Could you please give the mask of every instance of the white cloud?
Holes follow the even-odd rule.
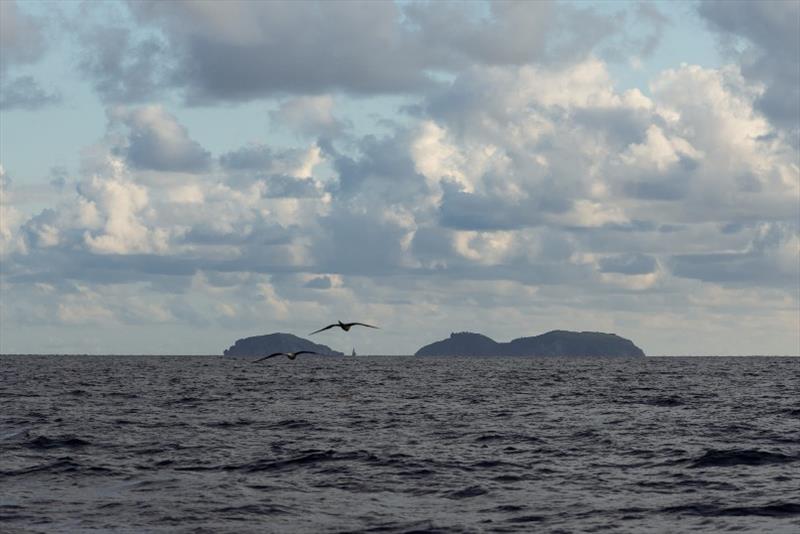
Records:
[[[95,232],[88,230],[84,233],[84,240],[90,251],[101,254],[162,253],[167,252],[170,233],[166,228],[148,227],[147,219],[153,216],[148,211],[149,206],[148,191],[144,186],[135,183],[128,178],[122,162],[113,160],[110,164],[112,175],[107,177],[94,176],[80,186],[80,193],[99,215],[102,220],[101,229]]]
[[[10,181],[2,165],[0,165],[0,258],[9,255],[14,252],[24,252],[26,249],[25,244],[19,233],[19,228],[23,221],[23,215],[12,205],[12,194],[10,190]]]

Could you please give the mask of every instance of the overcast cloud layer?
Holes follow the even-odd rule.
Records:
[[[106,134],[81,150],[81,168],[54,171],[46,206],[22,206],[14,168],[0,169],[0,352],[217,353],[241,336],[280,331],[302,335],[340,317],[384,325],[382,330],[319,339],[341,351],[355,345],[361,353],[408,353],[455,330],[479,331],[503,341],[556,328],[615,332],[632,339],[650,354],[800,354],[800,135],[800,12],[795,2],[698,3],[695,10],[725,53],[726,63],[715,68],[680,62],[658,73],[641,88],[621,89],[611,73],[614,64],[645,62],[658,49],[665,27],[680,23],[659,5],[647,4],[612,13],[593,5],[534,2],[477,4],[360,2],[174,2],[124,3],[81,20],[69,12],[50,18],[26,12],[24,4],[3,1],[0,107],[20,113],[68,105],[59,87],[45,88],[27,69],[46,58],[54,31],[75,46],[75,72],[92,90],[107,119]],[[181,109],[229,107],[264,101],[263,120],[293,142],[281,145],[255,141],[215,154],[179,118]],[[403,97],[405,104],[385,111],[375,131],[358,127],[352,109],[376,96]]]

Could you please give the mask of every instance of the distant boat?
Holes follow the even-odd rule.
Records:
[[[351,355],[353,356],[357,356],[355,349],[356,348],[353,348],[352,353]]]

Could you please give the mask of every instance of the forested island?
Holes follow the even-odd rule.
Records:
[[[249,337],[237,340],[234,345],[224,351],[224,356],[261,356],[278,352],[296,352],[301,350],[312,351],[322,355],[340,356],[344,353],[336,351],[325,345],[315,343],[291,334],[283,333],[273,333],[273,334]]]
[[[536,336],[518,338],[506,343],[498,342],[481,334],[466,332],[452,333],[449,338],[424,346],[415,353],[416,356],[515,356],[538,357],[579,356],[610,357],[644,357],[645,353],[630,340],[613,334],[596,332],[578,332],[555,330]]]
[[[452,333],[449,338],[425,346],[416,351],[415,356],[472,356],[485,357],[508,356],[533,357],[584,356],[595,357],[644,357],[645,353],[630,340],[611,333],[554,330],[537,336],[517,338],[509,342],[497,342],[482,334],[467,332]],[[224,351],[225,356],[261,356],[277,352],[313,351],[322,355],[343,356],[343,353],[332,349],[326,345],[318,344],[291,334],[282,333],[249,337],[237,340],[234,345]]]

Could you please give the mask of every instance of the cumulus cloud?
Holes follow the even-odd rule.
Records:
[[[195,141],[189,138],[186,128],[178,122],[176,118],[159,105],[151,105],[137,108],[116,107],[109,109],[109,117],[112,122],[127,126],[128,132],[118,150],[125,155],[128,162],[136,168],[176,172],[196,172],[208,169],[211,162],[211,154]]]
[[[84,235],[84,240],[90,251],[101,254],[119,254],[164,252],[168,250],[168,231],[158,228],[149,228],[143,218],[149,205],[148,194],[146,188],[124,178],[117,163],[114,174],[108,178],[92,177],[88,182],[81,184],[80,194],[86,200],[82,207],[82,215],[88,228]]]
[[[333,112],[335,105],[333,97],[329,95],[301,97],[288,99],[280,103],[278,109],[270,112],[269,116],[272,121],[289,129],[314,138],[320,137],[331,138],[339,136],[347,125],[342,121],[336,118]]]
[[[219,159],[220,165],[225,169],[234,173],[241,172],[249,174],[272,174],[292,176],[298,178],[303,178],[311,176],[314,168],[322,161],[322,150],[316,145],[303,149],[294,148],[283,150],[276,150],[266,144],[249,144],[221,155]]]
[[[439,84],[436,72],[456,73],[471,65],[515,65],[535,63],[558,64],[582,59],[605,42],[607,50],[626,49],[639,56],[649,54],[658,42],[663,21],[654,9],[639,9],[637,29],[653,27],[648,34],[634,38],[613,38],[614,33],[625,33],[625,13],[605,13],[591,7],[552,2],[495,2],[465,6],[438,2],[398,4],[391,2],[253,2],[234,0],[222,7],[203,2],[176,2],[132,1],[127,4],[138,25],[150,31],[135,36],[125,26],[98,26],[84,33],[82,69],[94,79],[95,87],[107,102],[140,102],[165,89],[176,89],[193,105],[221,101],[246,101],[270,96],[301,95],[315,96],[336,92],[366,95],[420,93]],[[278,113],[292,115],[290,104]],[[308,117],[300,119],[308,129]],[[320,127],[319,116],[312,120]]]
[[[743,75],[750,80],[763,83],[766,89],[756,99],[756,108],[767,116],[774,125],[793,132],[795,145],[797,146],[800,123],[800,27],[800,5],[796,2],[776,0],[767,0],[756,2],[717,2],[705,1],[698,4],[699,13],[720,36],[722,48],[740,63]]]
[[[10,190],[10,179],[7,175],[2,165],[0,165],[0,258],[10,255],[13,252],[25,252],[25,244],[18,232],[23,220],[23,216],[14,206],[12,200],[12,194]]]
[[[140,21],[161,28],[170,45],[170,53],[179,62],[168,78],[172,84],[184,89],[189,101],[246,100],[270,94],[285,92],[310,94],[340,89],[362,93],[386,92],[392,93],[415,89],[430,84],[422,69],[422,51],[399,24],[401,14],[397,6],[388,2],[357,2],[345,4],[235,1],[220,5],[191,2],[130,2],[131,9]]]
[[[31,215],[20,213],[2,182],[2,274],[18,323],[133,325],[147,323],[147,317],[227,335],[311,327],[344,309],[358,309],[364,320],[394,320],[404,334],[386,333],[399,351],[415,349],[422,340],[404,338],[423,321],[443,330],[465,327],[479,306],[500,339],[550,328],[603,328],[633,335],[650,331],[668,347],[669,332],[710,316],[715,328],[740,315],[735,298],[747,299],[785,328],[795,316],[800,236],[796,220],[800,180],[796,149],[764,107],[773,79],[756,76],[745,63],[709,69],[686,64],[655,75],[648,92],[618,89],[605,59],[623,44],[637,40],[635,54],[651,54],[667,21],[645,5],[634,14],[650,28],[630,37],[614,38],[632,19],[570,4],[501,2],[466,8],[444,3],[256,3],[136,2],[130,6],[142,28],[117,37],[100,33],[82,64],[107,102],[138,101],[171,87],[195,104],[276,97],[263,117],[296,145],[252,143],[211,156],[163,106],[110,107],[107,137],[90,150],[102,165],[86,166],[74,192],[62,179],[62,202]],[[416,95],[405,115],[371,136],[350,125],[338,104],[354,96],[389,92]]]

